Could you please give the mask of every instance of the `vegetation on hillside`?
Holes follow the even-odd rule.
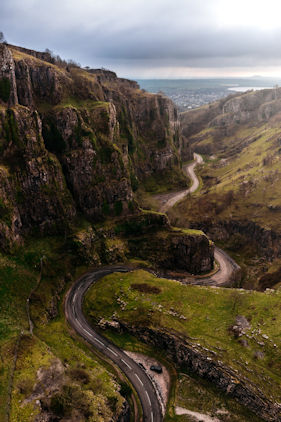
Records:
[[[5,415],[9,412],[11,422],[30,422],[38,414],[43,411],[51,412],[57,417],[80,415],[90,421],[111,421],[113,416],[121,410],[123,399],[119,394],[116,376],[112,375],[92,352],[76,337],[72,338],[65,322],[61,298],[73,277],[77,277],[84,270],[82,266],[74,268],[78,260],[68,252],[63,252],[66,246],[63,238],[30,239],[25,246],[9,256],[0,254],[0,305],[1,309],[0,326],[0,343],[1,355],[0,386],[0,419],[5,420]],[[27,310],[27,300],[29,300],[31,317],[34,324],[33,336],[30,332]]]
[[[121,274],[116,273],[99,280],[87,293],[84,309],[90,319],[96,324],[102,319],[111,321],[112,319],[142,328],[147,327],[159,330],[168,330],[186,339],[204,350],[212,350],[217,354],[210,359],[219,360],[236,372],[238,376],[246,377],[252,385],[263,385],[263,392],[275,401],[280,402],[280,388],[281,370],[279,349],[281,345],[280,340],[280,290],[263,293],[252,291],[184,285],[178,282],[157,278],[150,273],[140,270],[131,273]],[[237,318],[247,322],[244,328],[237,332]],[[209,407],[205,404],[205,410]]]

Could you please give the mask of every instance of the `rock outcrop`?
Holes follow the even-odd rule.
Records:
[[[212,104],[193,110],[181,113],[180,117],[182,128],[182,133],[188,139],[192,148],[193,143],[197,152],[210,155],[216,153],[221,150],[220,139],[233,135],[239,126],[244,125],[255,126],[276,119],[280,120],[281,94],[281,88],[275,88],[273,89],[267,89],[234,94]],[[206,142],[209,136],[213,136],[213,142]],[[256,139],[252,136],[248,141],[252,142]]]
[[[280,256],[281,250],[281,238],[280,234],[271,229],[266,229],[251,221],[225,220],[213,222],[209,220],[198,222],[191,222],[189,226],[203,230],[215,241],[220,241],[227,242],[231,236],[239,234],[254,246],[259,254],[271,260]]]
[[[18,101],[16,86],[15,69],[15,65],[11,51],[8,48],[5,44],[0,44],[0,80],[1,84],[0,93],[0,99],[5,103],[10,106],[17,105]]]
[[[185,367],[202,377],[213,383],[220,389],[238,400],[242,404],[267,422],[281,422],[281,405],[273,402],[271,398],[266,397],[260,387],[254,384],[248,379],[229,368],[216,358],[215,353],[192,343],[187,339],[182,338],[175,334],[150,328],[138,327],[131,325],[120,323],[120,327],[124,330],[136,336],[142,341],[153,346],[157,349],[165,350],[167,356],[180,367]]]
[[[154,95],[141,91],[136,82],[118,78],[114,72],[103,70],[87,70],[55,60],[49,53],[42,53],[18,47],[0,44],[0,145],[1,149],[0,170],[1,207],[0,218],[1,231],[0,246],[6,250],[20,241],[21,235],[35,229],[42,233],[64,230],[79,213],[94,222],[109,215],[117,216],[134,212],[133,191],[139,182],[152,175],[167,171],[181,172],[181,156],[190,157],[189,147],[181,132],[176,108],[169,99],[160,95]]]
[[[198,274],[212,270],[214,259],[214,246],[203,232],[183,230],[172,228],[165,214],[149,212],[145,212],[140,215],[131,217],[124,222],[121,221],[116,228],[117,233],[126,240],[128,251],[127,253],[129,257],[138,257],[151,262],[162,269],[175,270],[181,270],[193,274]]]

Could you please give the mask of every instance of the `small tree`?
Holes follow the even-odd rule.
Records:
[[[6,43],[5,37],[3,32],[1,30],[0,32],[0,43]]]

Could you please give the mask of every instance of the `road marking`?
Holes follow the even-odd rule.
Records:
[[[99,343],[104,346],[104,343],[103,343],[99,340],[97,338],[93,339]]]
[[[136,377],[143,387],[143,384],[141,380],[140,379],[136,373],[135,375]]]
[[[146,392],[147,398],[149,402],[149,403],[151,407],[151,401],[149,396],[147,392],[146,390]]]
[[[127,362],[122,359],[120,360],[131,370],[132,369]]]
[[[86,332],[89,336],[93,337],[92,334],[85,329],[84,328],[84,332]]]
[[[107,348],[110,352],[116,356],[118,356],[117,353],[114,352],[111,348],[107,347]]]
[[[73,298],[73,304],[75,301],[75,297],[76,299],[77,292],[76,292]]]
[[[151,412],[151,422],[153,422],[153,412]]]
[[[75,319],[78,325],[82,328],[83,328],[81,325],[80,321],[76,318]]]

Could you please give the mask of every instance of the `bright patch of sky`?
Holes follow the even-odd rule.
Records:
[[[255,74],[281,76],[281,2],[277,0],[84,0],[71,0],[1,0],[0,31],[4,32],[9,42],[29,48],[41,50],[48,48],[66,59],[70,58],[90,67],[105,67],[115,70],[121,76],[136,78],[170,77],[247,76]]]

